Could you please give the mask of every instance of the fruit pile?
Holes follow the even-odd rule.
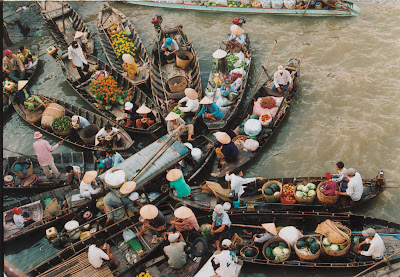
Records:
[[[317,253],[320,249],[320,245],[317,240],[313,237],[303,237],[298,240],[296,244],[296,248],[300,251],[301,254],[306,255],[313,255]]]
[[[264,194],[268,196],[279,196],[280,194],[280,187],[276,184],[272,183],[274,184],[269,185],[264,191]]]
[[[295,197],[294,196],[296,188],[296,186],[292,184],[284,184],[282,188],[281,202],[284,203],[295,203],[296,201]]]
[[[316,185],[312,183],[308,183],[307,185],[303,185],[301,184],[297,186],[296,197],[299,198],[310,198],[315,196],[316,194]]]
[[[52,127],[54,132],[57,133],[61,133],[70,130],[72,125],[72,121],[70,117],[64,115],[59,118],[56,118],[53,122]]]
[[[111,109],[113,104],[119,104],[124,105],[125,101],[124,91],[117,86],[117,83],[112,76],[107,76],[109,77],[104,77],[97,80],[91,81],[90,86],[88,92],[93,95],[95,99],[98,99],[100,104],[105,105],[106,110]]]
[[[128,54],[132,56],[135,56],[136,47],[135,46],[131,40],[126,32],[119,32],[118,34],[111,36],[112,42],[113,45],[117,55],[120,56],[124,54]]]
[[[184,111],[183,113],[177,106],[175,106],[172,111],[177,114],[180,115],[180,116],[182,119],[184,115]]]
[[[326,249],[334,251],[340,251],[344,249],[347,245],[343,244],[344,245],[341,245],[330,243],[327,237],[324,237],[322,241],[322,242]]]
[[[270,260],[279,261],[277,262],[285,260],[290,255],[290,251],[289,247],[285,242],[281,241],[279,242],[274,242],[269,245],[265,249],[265,256]]]

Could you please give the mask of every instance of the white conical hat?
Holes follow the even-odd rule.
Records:
[[[188,218],[193,215],[193,211],[189,208],[184,206],[182,206],[180,207],[174,211],[175,218],[176,217],[181,219],[185,219]]]
[[[214,102],[208,97],[206,96],[198,103],[203,104],[211,104]]]
[[[221,59],[225,57],[226,57],[227,53],[227,52],[221,49],[216,50],[213,54],[212,53],[213,58],[217,59]]]
[[[229,135],[225,132],[217,132],[213,135],[216,137],[217,141],[223,144],[229,144],[231,141],[231,139]]]
[[[147,107],[147,106],[143,104],[141,107],[136,110],[136,113],[141,114],[147,114],[151,112],[151,109]]]
[[[125,63],[129,64],[133,64],[135,62],[134,57],[129,54],[124,54],[122,55],[122,59]]]
[[[262,226],[265,230],[274,235],[277,235],[277,232],[276,227],[274,223],[265,223],[263,224],[262,225]]]
[[[150,220],[156,218],[158,214],[158,208],[155,206],[151,204],[148,204],[144,206],[140,209],[140,215],[145,219]]]
[[[181,170],[177,169],[173,169],[169,171],[166,176],[166,179],[171,182],[178,180],[182,175],[183,174]]]
[[[90,183],[95,180],[95,179],[97,176],[97,171],[87,171],[84,175],[83,180],[82,178],[83,183],[89,184]]]
[[[170,112],[165,119],[167,121],[175,120],[176,119],[180,118],[180,114],[179,116],[178,114],[174,112]]]
[[[24,88],[28,82],[28,80],[21,80],[19,81],[18,82],[18,90],[20,90]]]
[[[189,98],[193,100],[198,98],[198,94],[194,89],[190,88],[186,88],[184,92],[185,92],[185,95]]]
[[[238,36],[242,34],[243,33],[243,29],[240,26],[236,25],[231,25],[230,29],[232,33],[233,34]]]
[[[133,192],[136,187],[136,183],[133,181],[128,181],[124,183],[123,184],[120,189],[120,193],[123,194],[128,194],[132,192]]]

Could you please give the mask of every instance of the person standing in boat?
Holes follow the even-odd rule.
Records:
[[[92,199],[92,196],[94,196],[98,195],[101,191],[103,187],[103,185],[96,189],[94,189],[92,185],[96,185],[95,179],[97,176],[97,171],[92,170],[94,171],[89,171],[85,172],[84,176],[80,184],[80,194],[84,197],[88,199]]]
[[[122,59],[124,62],[122,66],[123,70],[127,74],[128,78],[133,79],[140,73],[139,69],[135,61],[134,57],[128,54],[123,54],[122,57]]]
[[[51,153],[52,152],[60,146],[63,142],[59,141],[56,145],[52,146],[50,146],[49,142],[45,140],[42,139],[42,134],[39,132],[35,132],[34,135],[34,139],[36,140],[33,144],[34,151],[37,157],[38,162],[46,176],[49,179],[54,178],[52,177],[58,178],[61,174],[58,170],[54,163],[54,159]],[[49,169],[49,167],[51,169],[51,173]]]
[[[216,132],[214,135],[219,143],[215,146],[216,148],[215,153],[216,151],[217,159],[219,160],[219,164],[222,168],[226,163],[232,163],[236,161],[239,154],[239,151],[237,147],[226,132]]]
[[[218,253],[220,250],[220,243],[223,239],[228,237],[231,224],[231,223],[230,219],[228,215],[221,204],[217,204],[212,215],[212,226],[210,232],[212,239],[214,242],[213,246],[217,249]]]
[[[336,170],[338,170],[338,175],[334,175],[330,181],[333,181],[339,184],[341,191],[341,192],[345,192],[348,186],[348,179],[346,175],[343,173],[347,170],[344,166],[344,163],[340,161],[336,163]]]
[[[243,178],[243,171],[239,170],[237,170],[231,174],[230,175],[228,170],[225,176],[225,180],[230,183],[230,187],[235,193],[238,197],[249,197],[257,194],[261,194],[261,188],[257,188],[252,186],[243,186],[250,183],[256,183],[257,180],[261,180],[265,179],[260,177],[252,178]]]
[[[95,243],[95,244],[90,245],[88,249],[88,258],[89,262],[93,267],[97,269],[101,267],[103,263],[103,260],[109,260],[111,264],[110,268],[115,268],[119,266],[119,261],[115,260],[114,256],[111,253],[109,244],[105,243],[104,239],[98,239]]]
[[[363,190],[363,183],[361,175],[353,168],[349,168],[348,170],[344,171],[344,175],[348,176],[342,180],[348,180],[347,190],[344,192],[335,191],[336,195],[339,195],[346,196],[350,197],[352,201],[358,201],[362,198]]]
[[[181,107],[179,104],[178,108],[179,110],[185,113],[185,117],[193,117],[199,110],[199,103],[198,94],[194,89],[190,88],[186,88],[184,92],[185,92],[185,97],[184,97],[177,102],[180,104],[187,102],[185,107]]]
[[[136,116],[135,114],[136,121],[135,121],[137,128],[143,129],[148,128],[155,123],[155,118],[153,114],[151,109],[149,108],[144,104],[136,110]]]
[[[231,248],[232,242],[228,239],[224,239],[222,242],[223,251],[221,251],[221,253],[215,255],[211,261],[214,268],[218,266],[215,265],[219,264],[220,265],[215,271],[215,275],[211,276],[214,277],[234,277],[236,273],[236,268],[235,263],[239,262],[238,261],[236,254],[232,251],[231,252]]]
[[[360,238],[359,243],[356,247],[356,252],[357,256],[359,262],[376,261],[382,260],[386,251],[383,239],[381,237],[373,228],[369,228],[362,231],[362,235],[366,238]],[[370,247],[364,247],[368,245]],[[368,248],[365,251],[364,248]]]
[[[25,70],[24,66],[22,62],[18,56],[12,53],[11,49],[6,49],[5,51],[5,55],[3,58],[3,71],[6,72],[13,81],[18,82],[19,80],[23,80],[25,77]],[[19,77],[16,76],[16,74],[19,74]]]
[[[235,24],[233,26],[232,24],[230,28],[231,34],[228,40],[235,40],[241,44],[245,44],[244,30],[239,26]]]
[[[67,184],[72,186],[74,179],[79,181],[80,184],[81,180],[81,171],[79,166],[66,166],[66,172]]]
[[[180,235],[179,233],[171,233],[173,234],[169,234],[168,239],[170,243],[170,245],[164,247],[164,250],[163,248],[165,254],[168,258],[168,265],[172,268],[176,269],[180,269],[184,267],[186,265],[187,259],[187,255],[184,249],[185,249],[186,243],[183,241],[179,241]]]
[[[165,119],[167,122],[167,130],[169,135],[172,135],[175,131],[179,129],[181,131],[179,131],[175,134],[176,138],[180,140],[180,136],[184,134],[187,131],[188,135],[187,141],[194,141],[193,134],[194,136],[194,128],[193,124],[186,124],[186,123],[177,113],[171,112],[170,112]]]
[[[179,69],[176,64],[176,52],[180,51],[179,50],[179,46],[177,42],[174,39],[167,37],[161,47],[162,53],[170,60],[174,60],[175,62],[174,68],[177,70]]]
[[[87,39],[86,37],[87,33],[79,31],[77,31],[74,37],[74,41],[76,41],[85,53],[88,51],[87,46]]]
[[[291,75],[289,71],[285,69],[283,65],[279,65],[278,68],[278,72],[277,70],[274,74],[274,85],[272,89],[273,91],[277,91],[282,94],[284,89],[285,90],[289,89],[290,92],[293,88],[293,81]]]
[[[82,71],[89,72],[89,66],[86,55],[83,51],[81,46],[79,45],[77,41],[74,40],[68,48],[68,57],[70,61],[73,68],[76,68],[81,78],[81,81],[86,81],[90,76],[85,77],[87,76]]]
[[[35,223],[35,221],[31,218],[27,212],[24,212],[22,215],[22,209],[18,207],[14,207],[12,210],[13,214],[13,220],[16,226],[20,229],[21,229]]]
[[[41,99],[37,96],[32,94],[30,90],[27,86],[28,82],[28,80],[20,80],[22,81],[18,81],[18,89],[16,93],[18,103],[22,104],[28,108],[28,110],[33,111],[39,107],[41,105],[45,106],[45,105]]]
[[[163,212],[159,211],[157,207],[151,204],[148,204],[140,208],[140,215],[145,219],[142,226],[142,230],[140,232],[136,233],[136,237],[143,236],[146,231],[150,229],[155,231],[158,232],[164,231],[166,228],[166,221],[167,223],[165,216],[161,213]]]
[[[205,96],[200,102],[199,104],[203,105],[199,112],[193,119],[194,120],[199,117],[203,115],[204,118],[213,121],[221,120],[223,117],[223,113],[221,110],[209,97]]]
[[[217,49],[212,55],[214,59],[217,59],[218,65],[218,70],[217,74],[218,74],[217,78],[221,79],[215,82],[217,86],[220,80],[221,82],[229,77],[229,73],[228,62],[226,56],[227,56],[227,52],[221,49]],[[220,75],[220,74],[222,74],[221,78]]]
[[[96,145],[100,144],[104,144],[107,147],[111,148],[115,148],[117,147],[117,143],[122,140],[121,139],[120,131],[118,128],[112,127],[110,123],[108,123],[101,129],[100,129],[96,135],[95,139],[96,141]]]
[[[107,153],[107,157],[111,159],[112,163],[112,167],[114,167],[120,163],[124,161],[124,158],[117,152],[111,149],[109,149],[105,152]]]

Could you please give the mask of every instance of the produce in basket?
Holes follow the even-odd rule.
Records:
[[[272,255],[275,257],[274,260],[279,262],[285,260],[288,256],[290,252],[289,248],[285,247],[281,246],[283,245],[279,245],[272,249]]]
[[[316,194],[316,188],[315,184],[311,183],[306,184],[308,185],[303,185],[301,184],[297,186],[296,197],[301,198],[310,198],[315,196]]]
[[[172,111],[177,114],[181,116],[179,117],[182,117],[183,119],[184,113],[176,106],[175,106]]]
[[[311,255],[315,254],[319,251],[320,247],[320,245],[314,237],[305,237],[301,238],[297,241],[296,246],[297,249],[301,251],[299,252],[304,255]]]
[[[72,121],[70,117],[64,115],[57,119],[57,117],[53,122],[52,127],[55,133],[61,133],[70,130],[72,125]]]

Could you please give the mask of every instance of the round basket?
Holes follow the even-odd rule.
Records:
[[[316,198],[316,194],[313,195],[315,196],[303,198],[298,198],[295,192],[294,196],[297,202],[300,203],[304,203],[306,204],[313,203],[315,198]],[[297,187],[300,185],[307,185],[307,183],[305,182],[303,182],[296,185],[296,193],[297,191]]]
[[[253,259],[257,257],[259,253],[259,249],[255,246],[247,245],[240,249],[240,255],[245,258],[249,259]],[[246,252],[244,251],[248,249],[248,248],[250,248],[254,250],[255,250],[255,255],[254,255],[250,257],[246,256],[244,252]]]
[[[329,181],[323,181],[322,183],[321,181],[317,187],[316,192],[318,200],[319,203],[322,204],[326,206],[333,206],[337,201],[339,197],[339,195],[329,196],[323,194],[320,190],[322,186],[323,185]]]
[[[232,140],[240,151],[245,151],[244,144],[244,143],[248,138],[249,140],[248,136],[243,135],[239,135],[235,137]]]
[[[173,99],[180,99],[185,96],[184,91],[188,86],[188,81],[186,77],[184,76],[176,76],[171,78],[167,81],[169,88],[170,92],[167,90],[166,92],[169,97]]]
[[[278,182],[280,181],[273,180],[265,183],[262,188],[262,193],[267,203],[268,202],[279,202],[280,200],[280,196],[282,189],[282,183]],[[272,195],[266,195],[264,192],[265,189],[269,188],[272,184],[276,184],[279,186],[280,192],[279,190],[279,195],[276,196]]]
[[[127,181],[127,176],[125,173],[125,181],[120,184],[116,186],[113,186],[109,184],[105,181],[104,182],[108,187],[113,189],[120,188],[123,184],[123,183]],[[119,170],[123,170],[121,169],[114,169],[110,170],[111,173],[115,172]]]
[[[289,243],[288,243],[283,239],[279,237],[276,238],[272,239],[271,239],[266,242],[263,247],[262,251],[263,255],[265,258],[267,260],[274,263],[279,263],[288,260],[291,254],[291,247]],[[288,246],[289,250],[289,254],[283,260],[279,261],[271,260],[269,256],[268,258],[265,252],[266,248],[275,243],[279,243],[280,242],[285,242]],[[272,248],[271,251],[273,250]]]
[[[316,236],[308,235],[306,235],[299,239],[298,241],[306,241],[307,238],[312,237],[315,239],[318,244],[319,244],[320,248],[315,254],[306,255],[301,253],[301,252],[297,247],[297,240],[294,247],[295,251],[295,252],[301,261],[313,261],[319,258],[319,257],[321,253],[321,243]]]
[[[29,176],[31,176],[33,173],[33,164],[31,160],[30,159],[26,160],[30,163],[30,165],[28,169],[26,174],[25,174],[21,171],[12,171],[13,173],[14,174],[22,180]],[[17,160],[12,164],[11,168],[15,168],[13,167],[21,160]]]
[[[99,131],[99,127],[97,125],[93,124],[92,124],[88,126],[79,131],[79,135],[83,142],[87,145],[94,145],[95,143],[95,137],[98,131]]]
[[[183,50],[181,50],[176,53],[176,66],[184,70],[189,67],[193,58],[193,54],[191,52]]]
[[[56,132],[53,128],[52,126],[52,128],[53,132],[57,135],[62,136],[66,136],[70,134],[71,130],[71,129],[61,132]]]
[[[346,246],[343,250],[337,251],[329,250],[331,249],[326,248],[326,246],[321,243],[322,249],[324,253],[330,256],[341,257],[339,256],[344,256],[350,249],[351,243],[347,242],[346,241]],[[321,235],[320,240],[321,241],[323,240],[324,236]]]

